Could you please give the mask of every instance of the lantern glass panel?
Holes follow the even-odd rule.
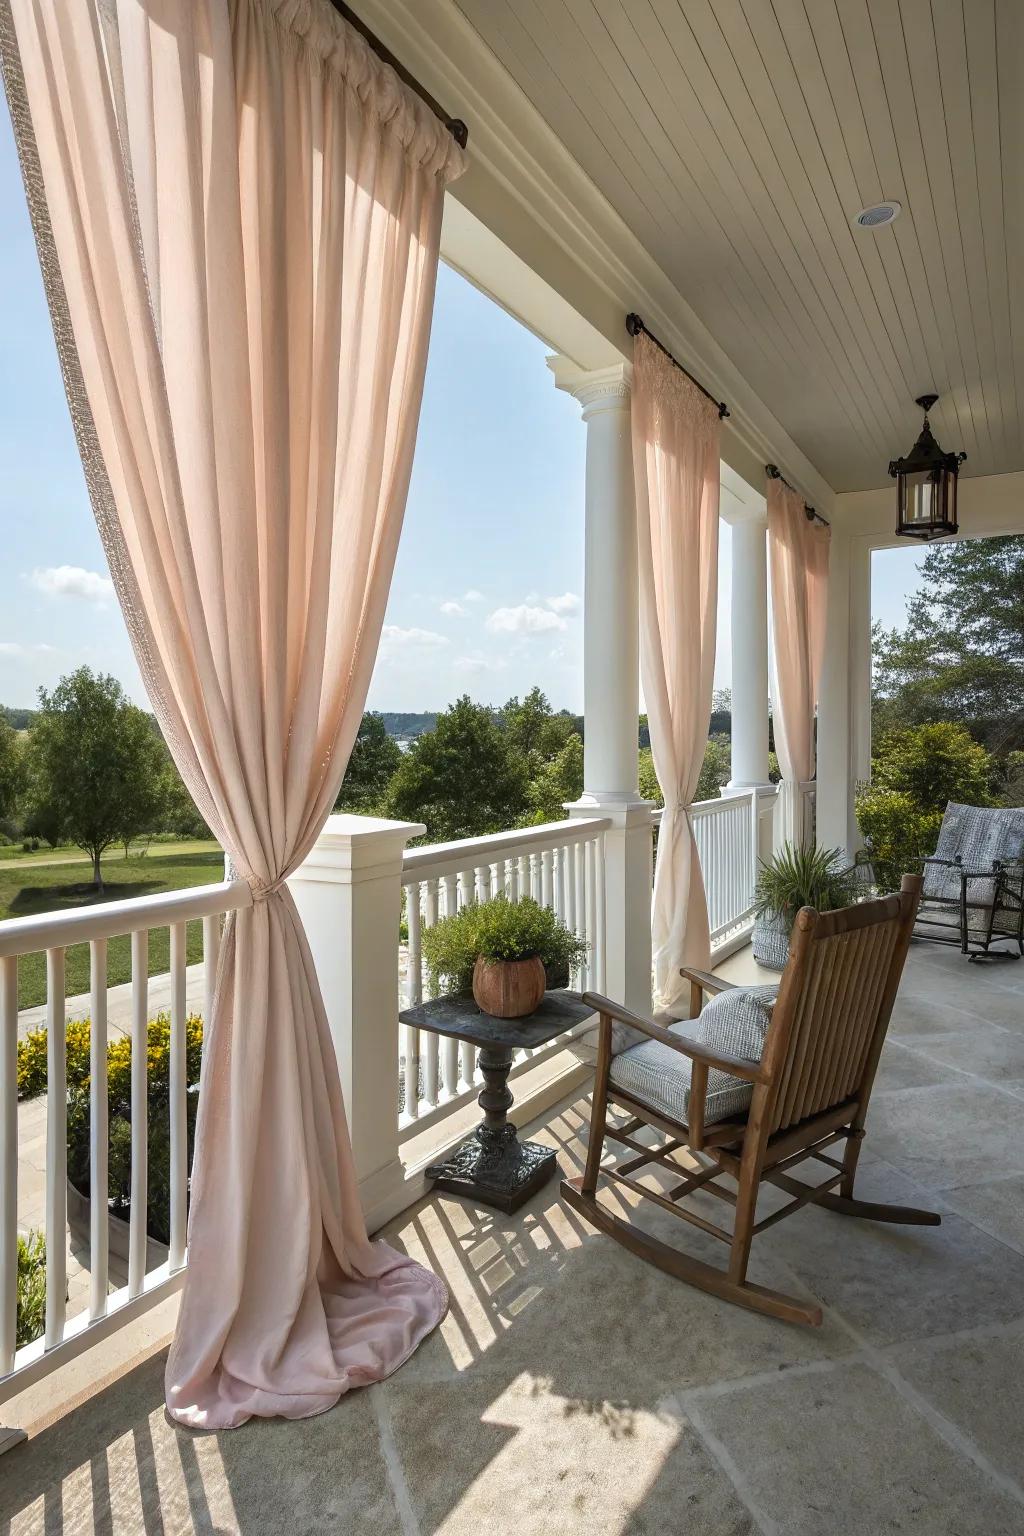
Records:
[[[941,496],[940,489],[933,479],[930,470],[906,473],[903,477],[903,521],[910,527],[917,529],[929,528],[941,514]]]

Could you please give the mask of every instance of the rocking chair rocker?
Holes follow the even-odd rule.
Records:
[[[854,1197],[854,1184],[870,1094],[911,937],[922,886],[921,876],[906,875],[899,894],[823,915],[808,907],[797,914],[787,963],[765,1034],[760,1060],[720,1050],[641,1018],[596,993],[584,998],[601,1017],[587,1162],[584,1175],[562,1182],[562,1196],[593,1225],[668,1273],[724,1299],[781,1319],[818,1327],[823,1319],[820,1306],[749,1282],[747,1271],[752,1238],[810,1202],[838,1213],[887,1222],[938,1226],[941,1216],[925,1210],[866,1202]],[[657,1205],[728,1244],[728,1266],[722,1269],[689,1256],[613,1213],[596,1199],[600,1176]],[[735,1207],[733,1231],[725,1230],[682,1204],[700,1189]],[[630,1051],[611,1057],[611,1026],[614,1018],[648,1038],[631,1050],[646,1053],[629,1071]],[[683,969],[690,982],[695,1017],[704,992],[712,996],[732,988],[711,974]],[[755,1209],[761,1183],[771,1183],[793,1198],[758,1222]],[[790,1176],[790,1169],[810,1158],[835,1171],[815,1186]],[[606,1137],[622,1144],[636,1155],[615,1167],[600,1167]],[[652,1163],[667,1171],[675,1182],[666,1190],[647,1187],[635,1177]],[[654,1095],[644,1090],[652,1078],[650,1042],[661,1043],[662,1078]],[[655,1149],[635,1138],[647,1126],[668,1138]],[[610,1102],[634,1116],[623,1126],[608,1123]],[[681,1151],[698,1154],[689,1169],[673,1159]],[[716,1182],[723,1174],[736,1182],[736,1192]],[[841,1160],[828,1153],[845,1142]],[[663,1112],[669,1101],[678,1113]]]

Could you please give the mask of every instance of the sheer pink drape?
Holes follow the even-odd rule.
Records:
[[[361,716],[383,618],[408,488],[427,351],[444,187],[463,159],[444,128],[323,0],[7,0],[5,67],[73,411],[110,566],[154,707],[185,781],[255,899],[227,922],[204,1068],[192,1189],[187,1283],[166,1382],[170,1412],[189,1425],[232,1427],[255,1415],[309,1416],[395,1369],[444,1315],[446,1291],[428,1272],[365,1235],[335,1060],[309,948],[283,880],[306,856],[334,802]]]
[[[806,516],[803,498],[778,478],[767,479],[768,528],[775,680],[774,736],[781,771],[780,810],[782,837],[793,842],[803,839],[800,785],[815,777],[815,713],[824,654],[827,610],[830,528]]]
[[[687,810],[695,795],[709,730],[715,664],[720,480],[718,410],[643,332],[635,338],[632,407],[632,436],[637,508],[641,612],[641,671],[655,770],[666,802],[658,840],[652,923],[655,1006],[673,1012],[689,993],[678,973],[683,964],[706,968],[710,962],[708,912],[699,859]]]

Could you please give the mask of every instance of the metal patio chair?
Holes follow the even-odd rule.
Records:
[[[949,802],[946,807],[934,856],[925,859],[923,896],[914,931],[916,937],[958,947],[973,960],[990,953],[993,945],[1016,945],[1015,959],[1024,953],[1024,808],[980,808]]]

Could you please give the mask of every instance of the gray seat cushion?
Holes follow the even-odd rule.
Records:
[[[758,1061],[778,991],[777,985],[729,989],[707,1003],[697,1020],[682,1021],[669,1027],[671,1033],[703,1043],[711,1050]],[[692,1060],[659,1041],[646,1040],[611,1058],[610,1082],[661,1115],[677,1121],[688,1122]],[[705,1119],[706,1125],[745,1112],[752,1095],[752,1084],[712,1067],[708,1073]]]

